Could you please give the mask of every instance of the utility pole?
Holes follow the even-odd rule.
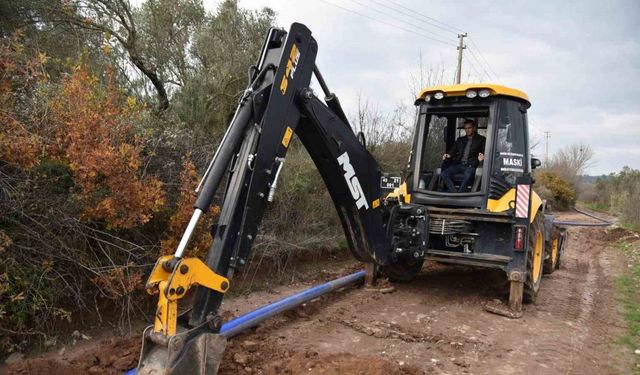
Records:
[[[464,38],[467,37],[467,33],[463,33],[465,34],[458,34],[459,42],[459,44],[457,48],[458,52],[458,62],[456,74],[456,84],[460,84],[461,82],[461,78],[462,58],[463,50],[466,49],[466,45],[464,45]]]
[[[549,144],[550,132],[548,131],[544,131],[546,140],[545,145],[545,166],[548,166],[549,159],[549,155],[548,150]]]

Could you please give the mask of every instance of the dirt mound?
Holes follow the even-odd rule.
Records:
[[[359,357],[348,353],[342,353],[326,355],[319,355],[315,352],[308,352],[304,353],[296,353],[291,358],[284,360],[277,360],[270,363],[265,366],[265,374],[356,374],[379,375],[406,375],[423,374],[423,371],[414,366],[402,365],[378,357],[370,356]]]
[[[74,348],[70,353],[51,353],[44,356],[31,359],[18,363],[8,366],[8,373],[14,375],[37,375],[60,374],[70,375],[81,374],[115,374],[120,375],[125,371],[136,366],[140,350],[140,337],[132,338],[116,338],[104,339],[97,343],[92,343],[85,348],[79,347]]]
[[[320,354],[314,351],[294,352],[286,350],[279,350],[277,346],[265,342],[259,343],[248,340],[238,343],[233,343],[227,350],[223,361],[219,370],[219,374],[245,374],[258,373],[267,375],[294,374],[361,374],[384,375],[411,375],[424,374],[425,372],[414,366],[393,362],[389,360],[373,356],[358,356],[348,353]]]
[[[604,241],[611,242],[616,242],[622,239],[628,242],[636,242],[639,238],[632,232],[626,229],[619,227],[615,227],[603,230],[604,234],[602,238]]]

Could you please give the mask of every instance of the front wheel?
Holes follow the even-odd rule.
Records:
[[[544,238],[544,224],[542,216],[539,212],[530,227],[529,240],[527,250],[527,268],[526,277],[524,285],[524,302],[531,303],[535,302],[538,292],[540,288],[543,270]]]

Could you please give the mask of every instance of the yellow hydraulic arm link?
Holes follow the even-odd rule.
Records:
[[[146,284],[146,289],[149,294],[159,294],[158,304],[154,320],[154,327],[153,332],[171,336],[176,335],[178,300],[185,296],[192,286],[199,285],[223,293],[229,289],[229,280],[215,273],[203,262],[197,258],[176,258],[170,254],[159,258]]]

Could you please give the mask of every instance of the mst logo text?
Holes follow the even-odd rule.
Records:
[[[353,167],[350,162],[347,152],[345,152],[337,159],[339,163],[342,167],[344,171],[344,177],[349,187],[351,193],[358,209],[363,207],[368,210],[369,206],[360,183],[356,175]]]

